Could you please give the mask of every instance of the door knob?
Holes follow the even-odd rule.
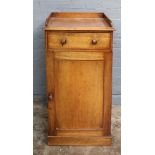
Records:
[[[62,46],[67,43],[67,40],[66,39],[62,39],[60,42]]]
[[[93,45],[97,44],[97,40],[93,39],[92,42]]]
[[[52,93],[49,93],[48,98],[49,101],[52,101],[53,97]]]

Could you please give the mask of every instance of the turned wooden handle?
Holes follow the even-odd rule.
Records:
[[[97,44],[97,40],[93,39],[92,42],[93,45]]]
[[[49,101],[52,101],[53,97],[52,93],[49,93],[48,98]]]
[[[62,46],[67,43],[67,40],[66,39],[62,39],[60,42]]]

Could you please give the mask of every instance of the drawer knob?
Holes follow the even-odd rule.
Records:
[[[62,46],[67,43],[67,40],[66,39],[62,39],[60,42]]]
[[[92,42],[93,45],[97,44],[97,40],[93,39]]]
[[[52,93],[49,93],[48,98],[49,101],[52,101],[53,97]]]

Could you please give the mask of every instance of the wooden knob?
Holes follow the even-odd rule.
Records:
[[[97,40],[93,39],[92,42],[93,45],[97,44]]]
[[[49,101],[52,101],[53,97],[52,93],[49,93],[48,98]]]
[[[67,43],[67,40],[66,39],[62,39],[61,42],[62,46]]]

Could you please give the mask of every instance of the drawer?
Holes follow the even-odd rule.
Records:
[[[48,32],[47,39],[47,47],[55,49],[55,48],[62,49],[75,49],[73,48],[82,49],[110,49],[111,47],[111,33],[74,33],[56,32]]]

